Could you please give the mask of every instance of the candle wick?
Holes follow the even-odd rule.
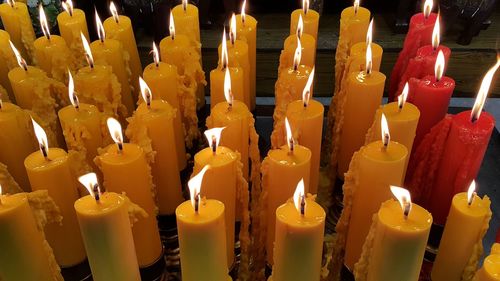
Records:
[[[217,155],[216,154],[217,145],[215,136],[212,136],[212,143],[211,147],[212,149],[213,155]]]
[[[472,205],[474,197],[474,196],[478,193],[474,192],[473,193],[469,200],[468,201],[468,207],[470,207]]]
[[[300,212],[303,217],[305,214],[305,207],[306,203],[305,201],[305,197],[303,194],[301,197]]]
[[[40,144],[40,149],[46,161],[50,161],[50,159],[48,157],[48,153],[46,148],[44,144]]]
[[[199,210],[199,194],[196,195],[194,201],[195,199],[194,207],[196,215],[197,214]]]
[[[287,154],[292,155],[294,152],[294,142],[293,138],[290,138],[289,141],[289,153]]]
[[[121,154],[122,154],[123,150],[123,143],[121,142],[117,142],[118,149],[118,153]]]

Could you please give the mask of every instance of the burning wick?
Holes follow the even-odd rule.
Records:
[[[208,143],[211,148],[214,155],[216,154],[216,151],[220,141],[221,133],[225,128],[226,127],[216,127],[205,131],[204,134],[206,138]]]
[[[398,200],[403,211],[404,219],[407,220],[412,207],[411,197],[410,192],[406,189],[397,186],[393,186],[391,185],[390,187],[391,191],[396,198]]]
[[[469,207],[471,206],[473,202],[474,196],[476,194],[475,189],[476,189],[476,185],[475,180],[473,180],[470,185],[467,192],[468,205]]]
[[[172,12],[172,10],[170,10],[169,27],[169,31],[172,42],[175,38],[175,24]]]
[[[71,73],[69,69],[68,70],[68,92],[70,101],[74,107],[78,112],[79,109],[79,100],[74,90],[74,81]]]
[[[204,175],[206,172],[210,167],[209,165],[205,165],[202,170],[188,181],[188,186],[190,193],[190,197],[191,203],[194,209],[195,213],[198,213],[199,209],[200,202],[201,196],[200,197],[201,191],[201,186],[203,179]]]
[[[22,68],[26,71],[28,71],[28,67],[26,62],[12,42],[12,41],[9,40],[9,43],[12,50],[17,60],[19,66]]]
[[[48,154],[48,141],[47,136],[43,128],[32,118],[31,118],[36,137],[38,141],[39,145],[39,148],[45,160],[49,161]]]
[[[118,25],[119,22],[119,17],[117,9],[113,1],[111,1],[109,8],[111,13],[113,17],[113,18]]]
[[[303,11],[304,15],[307,15],[309,8],[309,0],[303,0],[302,5],[303,3]]]
[[[389,131],[387,119],[386,120],[385,114],[382,113],[381,120],[381,133],[383,146],[383,150],[386,150],[390,141],[390,133]]]
[[[236,18],[234,13],[233,13],[230,20],[230,31],[229,33],[230,41],[233,47],[235,45],[236,35],[237,35]]]
[[[120,123],[115,119],[111,117],[107,118],[107,123],[108,129],[112,138],[116,144],[118,148],[118,153],[121,154],[123,150],[123,141],[122,128]]]
[[[360,0],[355,0],[353,6],[354,10],[354,14],[357,15],[360,5]]]
[[[246,5],[246,0],[244,0],[242,5],[241,12],[241,21],[243,26],[245,26],[246,14],[245,15]]]
[[[399,113],[402,110],[406,102],[408,96],[409,90],[409,86],[408,82],[406,82],[404,88],[402,92],[398,97],[398,103]]]
[[[78,178],[79,182],[87,189],[90,195],[94,197],[96,203],[100,203],[101,188],[98,182],[97,177],[95,173],[88,173]]]
[[[289,149],[289,154],[293,154],[294,150],[295,142],[292,133],[291,127],[289,123],[287,116],[285,119],[285,124],[287,141]]]
[[[433,8],[433,0],[425,0],[423,11],[424,15],[424,18],[427,20],[431,13]]]
[[[305,215],[306,204],[305,187],[303,178],[302,178],[297,185],[296,189],[293,195],[293,201],[296,208],[299,212],[301,216]]]
[[[151,52],[153,55],[154,62],[156,67],[158,68],[159,66],[160,59],[158,50],[156,46],[156,44],[153,40],[153,48]]]
[[[187,12],[188,0],[182,0],[182,6],[185,13]]]

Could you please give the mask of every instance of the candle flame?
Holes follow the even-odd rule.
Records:
[[[97,31],[99,39],[102,42],[104,42],[104,40],[106,37],[105,31],[98,13],[96,9],[95,12],[95,18]]]
[[[408,96],[409,90],[409,86],[408,82],[406,82],[402,92],[398,97],[398,106],[400,110],[403,108],[406,102]]]
[[[150,106],[152,98],[152,94],[151,90],[147,84],[142,77],[139,77],[139,82],[141,93],[143,99],[146,103],[148,107]]]
[[[12,50],[17,60],[19,66],[25,70],[26,70],[27,72],[28,68],[26,61],[23,58],[20,53],[17,49],[12,42],[12,41],[9,40],[9,43]]]
[[[204,175],[206,172],[210,167],[209,165],[205,165],[201,171],[196,175],[191,178],[188,182],[188,186],[190,193],[190,200],[192,205],[196,212],[198,211],[200,198],[201,191],[201,187]]]
[[[303,178],[302,178],[297,185],[296,189],[293,196],[293,199],[295,207],[300,214],[303,215],[305,214],[306,201],[305,198],[305,187]]]
[[[13,0],[6,0],[7,4],[8,3],[13,9],[15,5],[15,1]]]
[[[49,148],[48,143],[48,139],[46,134],[44,130],[36,121],[31,118],[35,134],[36,137],[39,144],[39,145],[40,150],[42,154],[46,159],[48,156],[48,152]]]
[[[310,4],[309,5],[309,0],[302,0],[302,7],[304,15],[306,15],[308,12]]]
[[[116,7],[113,1],[111,1],[110,4],[109,8],[114,20],[115,20],[116,23],[119,23],[119,15]]]
[[[299,17],[297,25],[296,35],[298,39],[300,39],[303,33],[303,24],[304,26],[302,16],[303,15],[299,14]]]
[[[425,0],[424,6],[423,9],[424,17],[427,19],[432,11],[433,7],[433,0]]]
[[[295,51],[293,63],[293,67],[295,71],[297,70],[300,64],[301,60],[302,52],[302,48],[300,40],[301,39],[297,37],[297,46]]]
[[[73,9],[74,9],[72,0],[67,0],[63,2],[62,1],[62,5],[65,11],[71,16],[73,16]]]
[[[405,219],[407,219],[411,210],[412,206],[411,197],[410,192],[406,189],[400,187],[394,186],[390,186],[391,191],[396,198],[399,202],[403,211],[403,212]]]
[[[485,75],[483,79],[475,101],[475,102],[471,111],[471,121],[476,121],[480,116],[488,94],[493,77],[500,65],[500,57],[497,57],[497,61],[495,65],[491,68],[488,71]]]
[[[231,79],[230,75],[229,68],[227,68],[225,69],[224,86],[224,92],[225,98],[230,107],[231,105],[232,107],[233,103],[234,97],[232,93],[231,84]]]
[[[174,18],[172,12],[173,11],[170,11],[169,26],[169,32],[172,40],[176,39],[175,38],[175,27]]]
[[[222,69],[224,69],[228,67],[228,53],[227,46],[226,31],[224,27],[223,33],[221,47],[221,65]]]
[[[78,178],[78,181],[86,188],[90,195],[96,199],[98,202],[101,192],[98,181],[97,176],[95,173],[88,173],[84,175],[83,175]]]
[[[0,195],[2,195],[2,187],[0,183]]]
[[[153,42],[153,47],[151,52],[153,55],[153,59],[156,66],[158,67],[160,62],[160,54],[154,41]]]
[[[371,45],[373,36],[372,34],[373,32],[373,18],[372,18],[369,25],[367,32],[366,39],[366,43],[368,45],[366,46]]]
[[[69,99],[73,106],[77,109],[79,108],[79,100],[75,92],[74,88],[74,82],[73,77],[69,69],[68,72],[68,91]]]
[[[182,6],[185,13],[187,11],[188,1],[189,0],[182,0]]]
[[[51,39],[50,29],[49,28],[45,12],[44,11],[42,4],[40,4],[39,7],[39,18],[42,31],[45,37],[49,40]]]
[[[315,68],[314,66],[310,74],[309,75],[308,79],[303,91],[302,96],[304,107],[307,107],[309,103],[310,99],[312,95],[312,86],[315,72]]]
[[[118,146],[120,150],[122,149],[123,141],[123,137],[121,124],[114,118],[110,117],[107,120],[107,126],[110,134],[113,140]]]
[[[368,44],[366,50],[366,68],[365,70],[367,75],[371,74],[373,65],[372,64],[372,51],[371,44]]]
[[[237,37],[237,33],[236,18],[234,13],[233,13],[230,20],[230,26],[229,37],[232,45],[234,45]]]
[[[435,77],[436,81],[440,81],[444,73],[445,63],[445,59],[442,50],[439,50],[438,55],[436,59],[435,66],[434,71],[435,69]]]
[[[440,40],[440,16],[438,13],[436,20],[433,30],[432,37],[432,46],[434,50],[437,50],[438,46],[439,48]]]
[[[287,142],[290,152],[292,152],[294,151],[295,141],[293,137],[292,130],[289,121],[287,117],[285,117],[285,124],[286,132]]]
[[[85,52],[85,56],[88,63],[91,68],[95,67],[94,66],[94,61],[92,53],[88,42],[84,34],[81,31],[80,37],[81,35],[82,44],[84,48]]]
[[[358,11],[360,6],[360,0],[354,0],[353,6],[354,10],[354,12],[356,15]]]
[[[468,205],[471,205],[473,201],[474,197],[475,193],[476,195],[475,189],[476,191],[476,185],[475,180],[472,180],[472,181],[468,189],[467,193]]]
[[[222,131],[226,128],[224,127],[214,127],[216,128],[209,129],[204,132],[204,134],[207,140],[209,145],[214,153],[214,155],[220,142],[221,136]]]
[[[384,113],[382,113],[381,120],[381,136],[384,147],[387,147],[390,141],[390,133],[388,123],[386,117]]]
[[[242,4],[241,11],[241,20],[244,25],[246,18],[246,12],[245,14],[246,6],[246,0],[244,0]]]

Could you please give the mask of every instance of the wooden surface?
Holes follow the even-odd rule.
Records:
[[[452,49],[452,53],[449,66],[446,75],[455,79],[457,85],[454,95],[456,97],[474,97],[479,87],[482,77],[490,66],[494,64],[496,59],[496,52],[497,38],[500,33],[500,12],[493,16],[493,24],[486,30],[481,31],[480,35],[474,39],[470,45],[466,46],[455,44],[456,33],[451,32],[443,38],[442,43]],[[277,70],[279,62],[279,56],[284,40],[289,35],[289,15],[281,14],[255,16],[259,22],[258,26],[257,61],[257,90],[258,96],[274,96],[274,84],[277,78]],[[338,39],[339,21],[339,15],[325,15],[320,20],[320,25],[316,65],[315,96],[331,97],[333,91],[334,61],[334,54]],[[385,15],[375,15],[374,36],[374,41],[384,47],[384,52],[381,71],[389,77],[402,45],[405,35],[394,33],[387,23]],[[221,40],[222,32],[222,27],[202,31],[203,59],[203,65],[207,76],[211,69],[215,68],[217,64],[217,47]],[[152,61],[149,54],[152,39],[139,35],[139,44],[144,63]],[[500,98],[500,82],[492,87],[491,96]]]

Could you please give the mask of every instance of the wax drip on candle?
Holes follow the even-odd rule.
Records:
[[[306,204],[305,195],[305,187],[303,178],[302,178],[297,185],[293,197],[294,204],[298,212],[303,216],[305,215]]]
[[[111,1],[110,4],[109,8],[114,20],[115,20],[116,23],[119,23],[119,15],[116,7],[113,1]]]
[[[121,153],[123,149],[123,139],[122,128],[119,122],[115,119],[111,117],[110,116],[107,120],[107,124],[109,132],[113,140],[117,145],[118,149],[118,152]]]
[[[106,36],[104,28],[102,24],[102,22],[96,9],[95,11],[95,17],[97,32],[99,39],[102,42],[100,43],[104,43],[105,38]]]
[[[308,79],[303,91],[302,96],[303,104],[304,108],[307,108],[308,105],[311,97],[312,95],[312,85],[314,77],[315,72],[315,68],[314,66],[310,74],[309,75]]]
[[[36,138],[37,138],[39,145],[40,150],[45,159],[48,160],[48,152],[49,148],[48,143],[48,139],[46,134],[44,130],[36,121],[31,118]]]
[[[309,8],[309,0],[303,0],[302,3],[302,7],[304,15],[307,15]]]
[[[74,90],[74,82],[73,77],[70,70],[68,68],[68,91],[69,99],[72,104],[77,111],[79,110],[79,100]]]
[[[406,82],[402,92],[398,97],[398,107],[400,112],[403,108],[406,102],[408,96],[409,90],[409,86],[408,82]]]
[[[433,7],[433,0],[425,0],[423,10],[423,12],[425,19],[428,19],[432,11]]]
[[[151,107],[152,93],[149,87],[142,77],[139,77],[139,83],[142,97],[146,104],[149,110]]]
[[[436,59],[435,66],[435,78],[436,82],[439,82],[441,79],[444,73],[445,64],[445,60],[443,52],[440,50],[439,49],[438,55]]]
[[[194,209],[195,213],[198,213],[199,209],[199,204],[201,197],[201,187],[204,175],[206,172],[210,167],[209,165],[205,165],[201,171],[196,175],[191,178],[188,182],[188,186],[190,193],[190,200]]]
[[[294,56],[294,62],[293,67],[294,71],[297,71],[300,64],[302,53],[302,48],[300,40],[301,39],[297,37],[297,45]]]
[[[299,17],[297,25],[296,35],[299,40],[300,40],[303,33],[303,21],[301,13],[300,15],[299,13]]]
[[[230,20],[230,30],[229,35],[231,44],[234,46],[237,34],[236,18],[234,13],[233,13]]]
[[[285,124],[286,132],[287,142],[289,149],[289,154],[293,154],[294,151],[295,141],[293,137],[292,131],[287,117],[285,117]]]
[[[221,136],[221,132],[226,128],[224,127],[214,127],[216,128],[209,129],[204,132],[204,134],[207,140],[209,145],[211,148],[214,155],[216,154],[217,148],[220,142]]]
[[[234,102],[234,97],[232,93],[231,84],[231,80],[230,73],[228,68],[227,67],[225,71],[224,84],[224,92],[225,98],[229,106],[228,107],[228,111],[232,110],[233,100]]]
[[[476,185],[475,180],[472,180],[472,181],[469,187],[467,192],[468,206],[472,206],[470,205],[473,203],[474,195],[476,194],[475,189],[476,191]]]
[[[360,0],[354,0],[353,6],[354,10],[354,14],[357,15],[360,5]]]
[[[18,64],[18,65],[26,71],[28,71],[28,67],[26,62],[23,58],[20,53],[17,49],[12,42],[12,41],[9,40],[9,43],[12,50],[17,60]]]
[[[90,68],[93,69],[94,67],[94,61],[92,53],[88,42],[84,34],[81,32],[80,34],[82,42],[85,52],[85,56]]]
[[[187,12],[188,0],[182,0],[182,6],[185,13]]]
[[[495,73],[499,67],[500,65],[500,56],[497,56],[497,61],[495,65],[491,68],[488,71],[485,75],[483,79],[479,90],[473,107],[471,111],[471,122],[474,122],[478,120],[482,111],[485,102],[487,97],[492,80]]]
[[[382,113],[381,120],[381,134],[383,146],[384,151],[386,149],[387,149],[388,146],[390,141],[390,134],[387,120],[385,116],[386,115]]]
[[[42,4],[40,4],[39,7],[39,19],[41,28],[44,35],[47,39],[48,40],[50,41],[51,38],[50,29],[49,30],[47,19]]]
[[[390,186],[391,191],[395,197],[396,197],[400,204],[403,212],[404,218],[406,220],[407,220],[411,210],[412,206],[411,197],[410,192],[406,189],[400,187],[394,186]]]
[[[245,11],[246,9],[246,0],[244,0],[242,4],[241,11],[241,21],[243,25],[244,27],[245,25],[246,15]]]
[[[88,173],[84,175],[83,175],[78,178],[79,182],[85,187],[91,196],[93,196],[97,203],[100,203],[101,190],[97,177],[98,176],[94,173]]]
[[[158,68],[159,66],[160,59],[160,55],[157,48],[156,44],[153,40],[153,47],[150,53],[154,54],[153,55],[153,59],[156,67]]]
[[[440,42],[440,14],[438,14],[436,20],[433,30],[432,37],[432,46],[434,51],[436,51],[438,49]]]
[[[72,18],[73,14],[73,4],[72,0],[67,0],[63,2],[62,3],[63,8]]]
[[[169,25],[169,31],[171,39],[172,40],[176,39],[175,38],[175,25],[173,16],[172,11],[173,10],[170,10]]]
[[[224,27],[223,32],[221,47],[221,64],[222,70],[226,69],[228,66],[228,55],[226,39],[226,31]]]

